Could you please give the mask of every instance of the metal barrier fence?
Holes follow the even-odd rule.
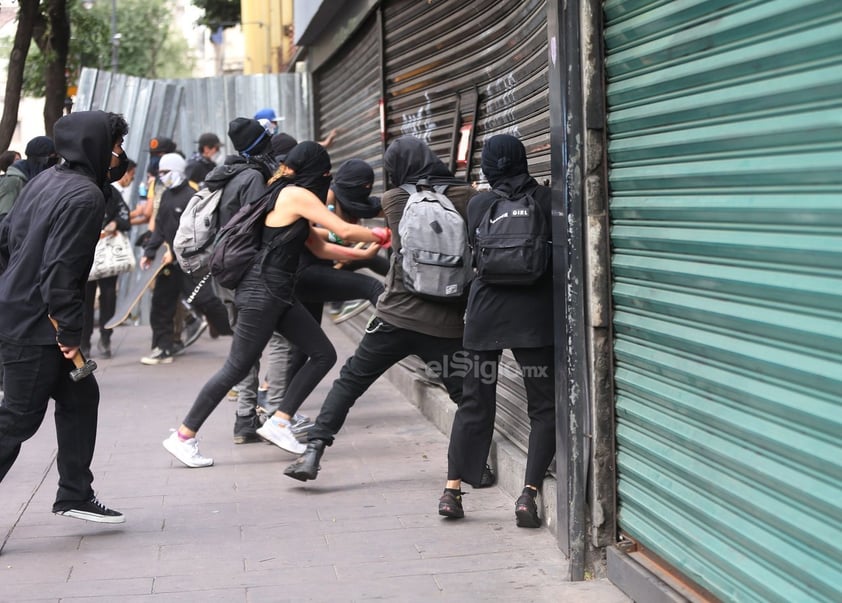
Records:
[[[145,181],[149,155],[148,142],[155,136],[171,137],[187,158],[196,151],[198,136],[205,132],[213,132],[221,139],[225,155],[236,153],[227,137],[228,122],[237,117],[251,117],[262,108],[272,107],[280,119],[280,129],[299,140],[313,139],[312,87],[309,74],[304,73],[231,76],[174,80],[152,80],[86,68],[82,71],[73,110],[104,110],[122,114],[131,128],[123,146],[128,156],[139,164],[132,192],[132,210],[136,204],[138,184]],[[134,324],[147,323],[149,300],[146,296],[131,317]],[[130,288],[131,280],[140,278],[140,272],[120,276],[118,298]],[[145,225],[133,227],[130,235],[132,242],[146,229]],[[135,248],[137,256],[142,251]]]

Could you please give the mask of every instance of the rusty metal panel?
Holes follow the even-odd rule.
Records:
[[[707,592],[726,601],[842,601],[842,248],[842,4],[836,0],[687,0],[682,2],[610,0],[604,2],[612,232],[619,521],[621,530]]]
[[[531,173],[541,181],[550,176],[547,23],[545,1],[505,2],[478,0],[463,2],[444,0],[421,2],[399,0],[384,3],[384,30],[387,139],[403,135],[412,135],[424,139],[446,164],[459,142],[459,132],[454,132],[455,120],[468,124],[477,116],[468,174],[465,167],[457,167],[456,174],[471,181],[484,181],[479,167],[482,142],[495,134],[508,133],[519,137],[527,147]],[[527,447],[529,429],[525,395],[517,364],[507,351],[503,356],[497,395],[497,428],[504,436],[524,451]],[[479,94],[479,105],[475,113],[476,90]]]
[[[436,0],[425,2],[400,0],[384,3],[387,127],[389,137],[409,134],[425,140],[447,164],[454,140],[453,124],[459,107],[459,117],[463,123],[471,122],[475,87],[479,92],[479,108],[469,174],[463,168],[457,172],[471,181],[482,181],[479,160],[483,141],[494,134],[509,133],[521,139],[527,147],[531,173],[540,180],[548,179],[550,172],[547,21],[545,0],[533,0],[518,2]]]
[[[371,14],[341,48],[314,75],[314,87],[317,106],[318,138],[323,139],[332,129],[338,129],[338,135],[329,150],[334,170],[351,157],[365,160],[374,168],[375,174],[374,192],[378,194],[383,191],[382,144],[380,129],[380,101],[381,89],[380,66],[380,40],[377,14]]]

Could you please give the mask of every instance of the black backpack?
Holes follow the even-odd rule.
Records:
[[[501,191],[493,190],[498,197],[490,204],[475,231],[474,260],[478,278],[488,283],[498,285],[531,285],[546,272],[550,251],[549,229],[543,213],[531,195],[527,194],[511,197]]]
[[[242,206],[220,230],[215,242],[209,265],[210,273],[220,286],[230,289],[235,289],[256,260],[261,248],[263,228],[265,217],[273,207],[277,197],[278,187],[274,187],[257,200]]]

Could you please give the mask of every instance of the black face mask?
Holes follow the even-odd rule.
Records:
[[[294,182],[310,191],[318,197],[322,202],[326,202],[328,193],[332,179],[332,176],[318,176],[320,177],[308,178],[305,183],[297,179]]]
[[[123,150],[118,157],[119,162],[117,166],[109,168],[109,181],[113,183],[119,181],[125,174],[127,172],[129,161],[126,154]]]
[[[47,168],[52,167],[58,164],[60,159],[57,155],[52,155],[48,157],[47,162]]]

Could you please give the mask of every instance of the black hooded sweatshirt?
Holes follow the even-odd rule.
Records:
[[[469,294],[463,343],[467,350],[497,350],[517,348],[535,348],[553,345],[555,333],[553,311],[553,280],[552,259],[544,275],[531,285],[525,286],[490,285],[479,278],[474,279]],[[552,192],[548,187],[540,185],[529,174],[525,148],[519,140],[509,135],[496,135],[486,142],[482,152],[482,169],[493,188],[515,197],[528,193],[532,195],[538,208],[544,213],[546,225],[551,225]],[[472,245],[474,235],[488,208],[499,196],[488,190],[473,197],[468,204],[468,227]]]
[[[450,338],[462,338],[465,303],[434,302],[420,297],[408,291],[403,284],[403,273],[399,262],[393,260],[385,280],[385,291],[378,300],[375,314],[388,323],[401,328],[437,337]],[[384,166],[391,182],[396,187],[406,184],[416,184],[423,178],[433,185],[448,185],[445,193],[464,219],[467,215],[468,200],[477,192],[467,182],[453,177],[444,165],[422,140],[404,135],[390,144],[384,155]],[[397,259],[401,246],[399,227],[409,194],[401,188],[393,188],[386,191],[382,199],[382,206],[387,224],[392,232],[393,257]]]
[[[55,345],[57,341],[66,346],[78,346],[81,340],[84,291],[102,225],[105,203],[102,188],[105,182],[113,146],[106,113],[99,111],[73,113],[59,119],[54,128],[54,140],[57,153],[65,160],[65,164],[45,170],[28,183],[0,229],[0,340],[21,345]],[[50,322],[50,315],[59,323],[58,335]]]
[[[266,182],[268,177],[257,163],[247,161],[239,156],[228,156],[224,165],[215,168],[204,178],[204,185],[212,192],[221,188],[223,190],[219,205],[219,223],[221,228],[243,205],[258,200],[267,190]]]

